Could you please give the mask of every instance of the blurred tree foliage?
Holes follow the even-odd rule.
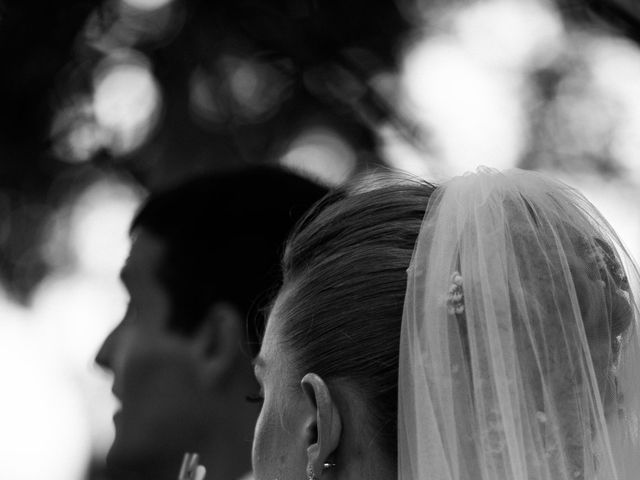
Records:
[[[273,161],[297,134],[310,125],[327,125],[335,131],[357,152],[358,165],[379,164],[374,127],[384,120],[410,132],[374,84],[377,75],[395,69],[399,44],[411,30],[411,19],[403,14],[408,3],[389,0],[175,0],[153,17],[115,0],[10,0],[0,10],[0,215],[0,277],[9,292],[23,302],[48,269],[40,251],[49,217],[54,208],[100,174],[110,172],[133,177],[149,189],[160,189],[198,172],[230,167],[237,164]],[[147,58],[164,97],[161,117],[149,139],[139,148],[120,156],[105,148],[94,151],[89,161],[71,162],[54,145],[66,133],[65,125],[51,134],[56,115],[77,97],[90,95],[95,67],[108,55],[122,49],[135,49]],[[632,0],[557,0],[568,19],[578,22],[605,22],[636,41],[640,40],[640,13]],[[257,93],[265,107],[258,111],[233,101],[228,77],[238,72],[237,62],[248,62],[267,87]],[[193,94],[214,96],[217,103],[203,115],[193,114]],[[169,23],[160,35],[154,35],[147,22]],[[210,90],[197,90],[200,81]]]
[[[165,36],[141,35],[132,40],[117,30],[125,2],[68,0],[52,2],[44,0],[16,0],[3,4],[0,22],[0,47],[3,69],[0,92],[2,109],[0,135],[0,274],[7,290],[23,301],[48,269],[40,251],[48,216],[55,207],[104,170],[132,176],[148,188],[162,188],[194,173],[245,163],[268,161],[307,123],[329,124],[359,151],[363,160],[375,157],[375,140],[368,121],[376,116],[388,115],[387,106],[368,90],[367,81],[377,71],[393,68],[395,45],[408,26],[393,2],[382,0],[368,1],[176,1],[169,4],[172,27]],[[107,150],[96,151],[89,162],[70,162],[55,152],[56,135],[49,135],[57,113],[77,96],[91,93],[93,71],[109,50],[134,48],[147,56],[164,97],[162,116],[151,138],[142,147],[120,159]],[[267,116],[244,119],[228,110],[209,123],[197,120],[189,109],[195,71],[221,84],[218,93],[225,93],[219,60],[228,57],[254,57],[274,67],[286,88]]]
[[[39,251],[40,239],[46,219],[50,211],[47,201],[49,189],[58,177],[69,171],[69,166],[53,158],[50,147],[49,132],[56,77],[67,67],[78,34],[96,3],[88,1],[66,0],[51,2],[39,0],[7,2],[0,8],[0,60],[2,67],[0,78],[0,276],[8,291],[21,299],[25,299],[33,286],[47,271]]]
[[[565,16],[570,21],[578,23],[583,25],[594,24],[601,26],[607,26],[638,43],[640,43],[640,4],[635,0],[556,0]]]

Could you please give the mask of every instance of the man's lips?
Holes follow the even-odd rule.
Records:
[[[114,385],[111,389],[111,392],[114,397],[119,401],[120,399],[120,395],[118,390],[117,390]]]
[[[118,393],[115,389],[111,390],[114,399],[115,401],[114,410],[114,414],[113,416],[114,420],[121,415],[122,407],[122,402]]]

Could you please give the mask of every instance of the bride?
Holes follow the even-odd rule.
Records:
[[[640,344],[638,338],[638,310],[631,290],[637,286],[636,271],[612,229],[589,202],[571,188],[537,173],[515,170],[504,173],[483,169],[435,187],[427,183],[390,178],[344,187],[322,200],[299,225],[288,242],[283,260],[284,283],[270,311],[259,355],[254,362],[263,402],[254,437],[253,466],[256,480],[320,479],[483,480],[630,480],[640,478]]]

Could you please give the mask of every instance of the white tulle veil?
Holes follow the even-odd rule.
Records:
[[[483,169],[454,179],[438,188],[430,201],[409,269],[400,345],[398,439],[399,480],[637,480],[640,476],[640,345],[638,339],[638,312],[632,292],[637,285],[637,272],[611,227],[586,199],[568,186],[536,173],[516,170],[504,172]]]

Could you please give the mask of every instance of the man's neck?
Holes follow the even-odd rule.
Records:
[[[250,439],[241,444],[230,439],[226,442],[222,441],[210,443],[201,447],[198,452],[199,456],[199,464],[204,466],[207,470],[205,480],[239,480],[251,470],[250,448],[251,444]],[[145,465],[137,465],[135,471],[126,469],[111,469],[108,476],[108,480],[177,480],[182,458],[182,453],[174,455],[165,457]]]
[[[234,385],[229,385],[229,391],[225,398],[220,399],[218,411],[225,411],[226,415],[218,419],[209,431],[200,453],[200,464],[207,468],[206,480],[238,480],[251,471],[251,449],[254,429],[257,412],[256,406],[243,401],[244,397],[255,388],[252,374],[248,381],[238,378]],[[229,410],[230,405],[235,407]]]

